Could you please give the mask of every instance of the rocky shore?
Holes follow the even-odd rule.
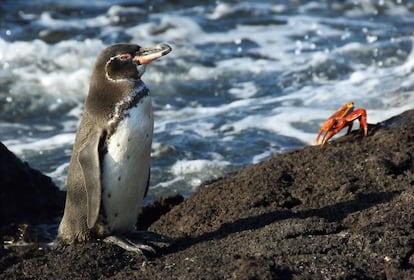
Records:
[[[14,157],[3,145],[0,150],[0,217],[1,235],[7,242],[5,249],[0,247],[0,279],[414,279],[414,111],[408,111],[382,123],[369,126],[368,136],[364,137],[357,131],[329,143],[326,147],[312,146],[278,155],[264,162],[246,167],[238,172],[200,186],[197,192],[184,201],[181,197],[162,198],[144,210],[139,222],[142,228],[175,237],[177,241],[171,245],[159,245],[158,255],[147,257],[123,251],[117,247],[97,242],[57,248],[39,247],[45,237],[33,230],[35,223],[51,222],[62,213],[63,194],[54,189],[49,179]],[[29,241],[31,246],[12,246],[23,240]]]

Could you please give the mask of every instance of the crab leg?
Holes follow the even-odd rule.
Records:
[[[337,119],[335,124],[332,127],[325,135],[322,140],[322,146],[331,138],[336,134],[342,130],[345,126],[348,126],[348,131],[347,133],[348,135],[352,127],[353,122],[357,119],[359,119],[361,129],[364,131],[364,136],[367,136],[368,128],[367,121],[367,117],[366,110],[362,108],[357,108],[359,109],[354,110],[347,115],[343,118]]]
[[[354,103],[352,102],[348,102],[336,110],[334,114],[330,116],[328,120],[324,122],[319,131],[317,136],[315,140],[315,145],[319,144],[319,139],[322,133],[326,132],[324,137],[322,138],[324,139],[326,138],[329,131],[335,126],[337,118],[338,119],[339,119],[343,118],[353,111],[354,107]]]

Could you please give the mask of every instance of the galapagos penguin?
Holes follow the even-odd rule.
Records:
[[[83,115],[77,132],[68,170],[66,203],[63,217],[58,229],[58,241],[69,243],[83,242],[93,239],[100,239],[117,245],[129,251],[141,252],[152,251],[152,247],[141,241],[143,237],[139,235],[135,228],[142,201],[148,189],[150,170],[150,157],[154,123],[151,98],[148,89],[141,79],[147,64],[171,52],[171,47],[165,44],[144,48],[134,44],[115,44],[104,49],[97,58],[90,81],[89,91],[84,106]],[[162,241],[168,239],[154,233],[144,236],[149,239],[153,238]]]

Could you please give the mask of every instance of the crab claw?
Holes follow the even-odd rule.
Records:
[[[354,103],[352,102],[348,102],[336,110],[334,114],[329,117],[329,119],[324,122],[321,127],[315,140],[315,145],[319,144],[319,139],[322,133],[325,132],[325,136],[323,137],[322,144],[324,144],[324,143],[329,131],[333,129],[335,125],[337,120],[343,118],[354,110]],[[350,127],[348,132],[350,131],[351,127]]]
[[[368,131],[367,116],[366,110],[362,108],[358,108],[349,113],[344,117],[336,120],[335,124],[328,130],[324,137],[322,141],[322,146],[331,138],[336,134],[341,131],[344,127],[348,126],[349,128],[347,134],[349,133],[352,127],[353,122],[357,119],[359,120],[361,129],[363,130],[364,134],[364,136],[367,136]]]

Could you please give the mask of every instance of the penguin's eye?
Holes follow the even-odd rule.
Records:
[[[125,61],[130,60],[132,56],[129,54],[121,54],[117,57],[122,61]]]

